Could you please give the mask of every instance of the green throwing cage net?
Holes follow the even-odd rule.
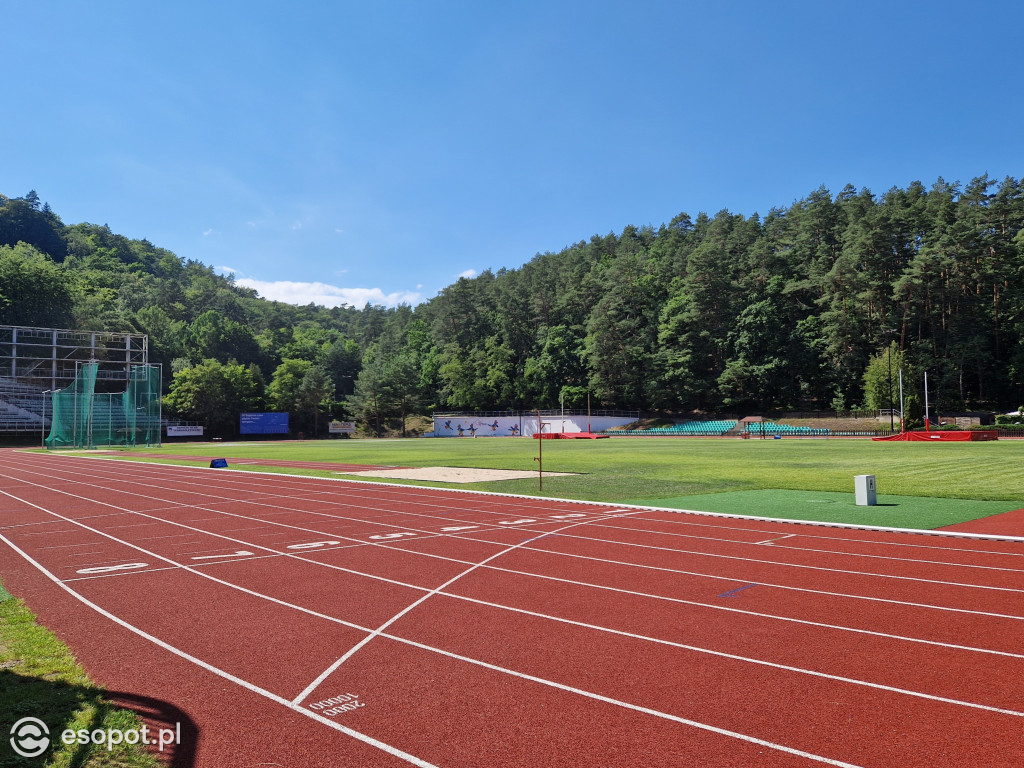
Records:
[[[48,448],[92,448],[98,445],[160,445],[162,421],[161,372],[157,365],[132,366],[126,391],[118,393],[96,393],[95,388],[98,365],[94,362],[82,365],[74,381],[69,387],[52,393],[52,408],[51,431],[45,442]]]

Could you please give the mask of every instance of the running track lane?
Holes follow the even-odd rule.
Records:
[[[200,730],[195,764],[396,765],[601,765],[1020,765],[1022,755],[1024,585],[1021,544],[828,528],[390,486],[111,463],[66,457],[2,454],[0,468],[0,574],[73,648],[96,678],[110,687],[170,700],[192,715]],[[328,717],[309,707],[333,697],[363,704]],[[146,567],[93,572],[138,563]]]

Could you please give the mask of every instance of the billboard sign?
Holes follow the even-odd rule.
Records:
[[[347,421],[339,421],[335,420],[330,422],[329,427],[329,434],[354,434],[356,427],[355,422]]]
[[[167,425],[166,430],[167,437],[184,437],[188,436],[201,437],[204,433],[204,426],[180,425]]]
[[[240,413],[240,434],[287,434],[289,430],[289,414],[274,412],[258,412],[254,413]]]

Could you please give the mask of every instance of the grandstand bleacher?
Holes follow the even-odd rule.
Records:
[[[736,420],[710,420],[706,421],[692,420],[667,426],[638,429],[622,429],[616,428],[608,430],[604,434],[620,436],[680,436],[703,437],[720,437],[728,435],[751,438],[783,436],[796,437],[817,437],[830,435],[832,430],[765,421],[757,421],[743,422],[742,428],[738,428],[741,423]]]
[[[769,422],[753,422],[748,424],[743,433],[752,437],[773,437],[777,436],[810,437],[827,436],[831,434],[831,430],[826,428],[815,428],[804,426],[797,426],[783,423]]]
[[[39,432],[49,425],[50,404],[42,388],[23,383],[7,378],[0,378],[0,433]]]
[[[679,423],[666,427],[654,427],[643,429],[617,429],[607,430],[606,434],[616,435],[659,436],[723,436],[735,428],[738,422],[734,420],[714,420],[712,421],[690,421]]]

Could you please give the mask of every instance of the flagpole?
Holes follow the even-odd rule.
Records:
[[[903,373],[901,368],[899,374],[900,399],[901,405],[901,433],[905,432],[904,407]]]
[[[925,405],[925,428],[927,432],[929,429],[929,409],[928,386],[928,378],[927,371],[925,371],[924,376]]]

